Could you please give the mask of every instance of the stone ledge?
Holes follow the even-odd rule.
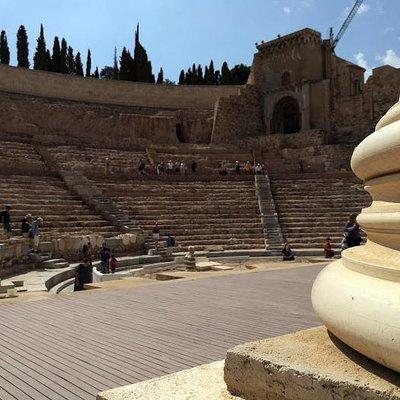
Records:
[[[341,399],[364,400],[391,400],[400,399],[400,375],[370,360],[356,352],[329,334],[324,326],[276,338],[244,344],[229,350],[226,358],[224,375],[227,386],[231,393],[249,400],[261,399],[276,400],[334,400]]]
[[[230,395],[226,388],[223,378],[223,371],[224,361],[219,361],[162,377],[153,379],[135,384],[121,387],[103,392],[97,395],[97,400],[198,400],[243,400],[238,397]]]

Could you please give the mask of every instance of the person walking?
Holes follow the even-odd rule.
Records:
[[[2,212],[0,212],[0,220],[2,224],[3,228],[4,231],[7,236],[7,237],[11,237],[12,234],[11,219],[10,213],[11,207],[8,205],[7,204]]]
[[[28,235],[30,243],[30,246],[31,252],[37,253],[40,240],[40,228],[43,224],[43,219],[39,217],[34,219],[29,230]]]
[[[109,272],[109,261],[111,252],[109,248],[107,246],[105,242],[104,242],[100,251],[101,271],[101,273],[106,274],[110,273]]]

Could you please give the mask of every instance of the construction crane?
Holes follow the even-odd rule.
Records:
[[[351,22],[354,17],[358,11],[360,7],[363,2],[363,0],[356,0],[356,1],[349,14],[344,22],[335,38],[333,40],[333,32],[332,27],[330,33],[332,45],[333,52],[335,48],[347,29]]]

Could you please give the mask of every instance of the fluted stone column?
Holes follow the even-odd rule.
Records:
[[[368,137],[355,149],[352,159],[352,169],[359,178],[365,181],[365,189],[371,194],[373,201],[371,206],[363,210],[357,219],[368,238],[366,245],[345,250],[342,254],[342,259],[329,264],[318,276],[312,289],[312,302],[316,312],[329,331],[351,347],[368,357],[400,373],[400,101],[377,123],[376,131]]]

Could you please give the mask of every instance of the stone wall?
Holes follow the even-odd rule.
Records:
[[[265,131],[263,115],[263,100],[258,90],[255,86],[249,85],[242,89],[240,95],[236,96],[231,96],[227,98],[220,98],[215,107],[213,131],[212,132],[212,143],[231,143],[250,136],[262,135]]]
[[[208,109],[213,109],[216,101],[222,96],[237,94],[239,90],[239,86],[197,86],[175,85],[162,85],[93,79],[40,71],[35,71],[22,68],[0,65],[0,91],[30,95],[34,96],[94,103],[172,109],[189,109],[193,108]]]

